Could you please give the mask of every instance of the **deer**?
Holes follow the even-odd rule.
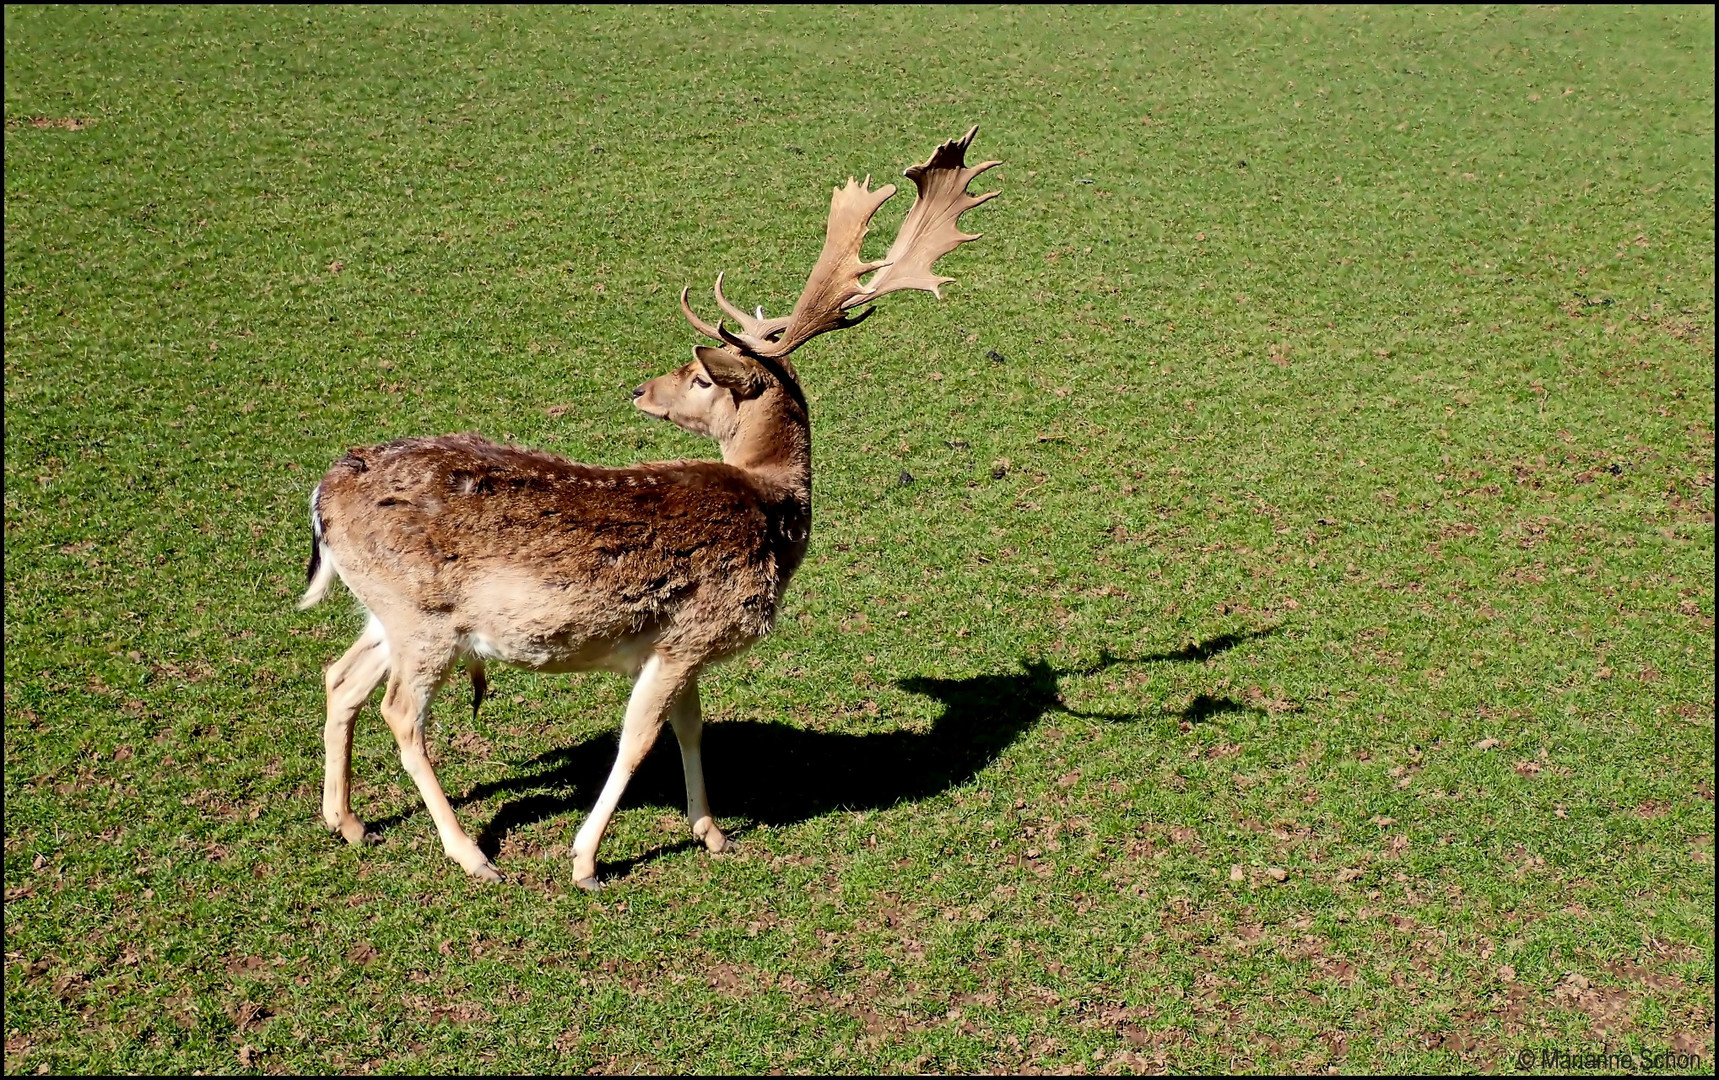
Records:
[[[700,319],[681,290],[681,314],[710,344],[696,345],[692,361],[631,390],[637,410],[718,442],[722,460],[677,460],[608,468],[466,434],[407,438],[351,450],[334,462],[310,494],[311,553],[301,611],[323,600],[338,577],[367,617],[358,639],[327,668],[323,821],[333,835],[355,845],[379,840],[350,806],[354,718],[378,686],[387,683],[379,708],[449,857],[479,881],[500,881],[502,875],[459,823],[427,754],[425,729],[431,703],[457,667],[471,675],[474,712],[484,699],[487,664],[499,663],[545,673],[609,669],[632,679],[613,767],[573,845],[573,876],[581,889],[598,889],[597,851],[631,778],[667,721],[680,744],[690,831],[714,855],[732,847],[710,813],[701,760],[702,719],[698,683],[704,668],[740,655],[771,631],[785,589],[807,553],[811,523],[811,428],[807,397],[790,355],[816,336],[857,326],[876,310],[873,302],[894,291],[919,290],[942,300],[936,260],[980,236],[960,231],[960,216],[1000,193],[970,194],[968,184],[1000,161],[966,165],[976,126],[903,174],[916,184],[916,198],[883,258],[867,263],[859,255],[873,215],[897,188],[852,180],[833,190],[823,248],[790,314],[769,319],[760,305],[751,316],[728,300],[718,274],[713,297],[737,328]]]

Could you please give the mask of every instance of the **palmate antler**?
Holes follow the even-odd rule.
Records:
[[[869,175],[862,184],[851,180],[833,193],[824,247],[791,314],[783,319],[748,315],[725,298],[719,274],[714,294],[723,311],[741,326],[738,332],[730,331],[720,319],[714,327],[700,319],[689,306],[685,288],[680,296],[683,313],[696,330],[742,353],[765,359],[782,359],[818,334],[854,326],[871,314],[872,307],[850,317],[845,311],[900,289],[919,289],[940,296],[940,285],[953,279],[934,274],[933,263],[962,243],[978,239],[980,234],[964,234],[957,225],[961,214],[1000,194],[970,195],[966,187],[975,177],[1001,163],[993,160],[968,168],[963,158],[978,129],[975,125],[963,137],[940,144],[925,163],[907,169],[904,174],[916,183],[918,195],[884,259],[864,263],[858,255],[872,216],[897,190],[893,183],[871,190]],[[859,279],[876,271],[868,284]]]

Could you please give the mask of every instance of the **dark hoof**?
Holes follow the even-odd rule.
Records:
[[[490,883],[496,883],[504,880],[503,875],[491,864],[486,861],[474,868],[466,870],[469,876],[481,882]]]
[[[355,818],[341,825],[330,826],[324,821],[324,827],[331,837],[340,842],[355,845],[367,845],[380,843],[380,835]]]

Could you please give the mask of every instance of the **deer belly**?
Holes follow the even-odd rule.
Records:
[[[498,662],[543,672],[562,672],[608,670],[630,675],[637,672],[652,652],[660,635],[654,632],[595,637],[575,634],[536,636],[512,630],[474,629],[459,635],[460,655],[487,663]]]
[[[491,576],[472,584],[453,615],[461,654],[485,662],[498,662],[541,671],[615,670],[630,674],[637,671],[653,649],[670,614],[654,603],[626,603],[596,583],[561,583],[511,574]]]
[[[613,670],[629,674],[636,672],[653,651],[667,651],[696,663],[732,658],[769,631],[779,592],[766,574],[753,581],[743,574],[721,580],[681,583],[660,579],[602,584],[496,574],[474,583],[457,606],[454,620],[461,655],[484,662],[498,662],[543,671]]]

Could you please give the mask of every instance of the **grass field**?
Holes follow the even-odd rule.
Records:
[[[1712,1073],[1714,1027],[1714,17],[1711,10],[59,9],[5,9],[5,1071],[1518,1071],[1523,1052],[1699,1054],[1673,1071]],[[711,804],[739,850],[712,859],[686,837],[673,739],[643,769],[603,849],[604,892],[573,889],[568,846],[611,761],[625,683],[492,670],[494,699],[474,721],[460,684],[436,703],[434,741],[442,783],[509,881],[483,887],[450,863],[374,709],[358,720],[355,809],[384,830],[379,847],[341,847],[320,826],[322,670],[361,625],[345,599],[299,614],[309,487],[348,446],[467,429],[603,464],[714,454],[714,446],[635,413],[626,390],[690,355],[675,293],[727,270],[730,296],[781,310],[816,257],[830,186],[865,172],[887,179],[972,123],[1002,195],[963,222],[986,237],[945,259],[946,296],[896,295],[860,330],[819,340],[796,356],[815,414],[813,545],[773,637],[704,681]],[[909,197],[879,215],[880,251]]]

